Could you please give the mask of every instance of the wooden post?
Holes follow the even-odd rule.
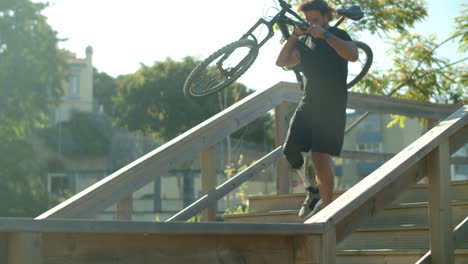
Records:
[[[133,200],[132,195],[129,195],[122,199],[118,201],[117,200],[116,211],[116,219],[119,220],[130,220],[132,219],[133,205]]]
[[[161,212],[162,210],[161,190],[161,177],[159,176],[157,176],[154,181],[153,186],[153,195],[154,193],[153,200],[153,211],[156,212]]]
[[[16,232],[10,234],[9,238],[8,255],[8,264],[43,264],[42,247],[42,234],[35,232]]]
[[[431,258],[432,264],[454,263],[454,251],[452,225],[452,212],[450,194],[450,164],[449,143],[448,140],[441,144],[427,156],[428,180],[429,206],[430,240]]]
[[[285,101],[278,106],[275,107],[275,148],[283,144],[287,133],[289,124],[288,109],[288,105]],[[277,194],[285,194],[289,193],[290,172],[291,170],[289,165],[286,159],[281,159],[275,162],[275,170],[277,185]]]
[[[215,148],[212,146],[202,152],[201,162],[202,180],[202,191],[203,195],[207,194],[210,191],[215,189],[217,185],[216,170],[216,153]],[[202,221],[216,221],[216,217],[217,207],[215,202],[215,204],[203,210],[202,217]]]
[[[308,236],[296,237],[294,240],[294,264],[336,264],[336,228],[331,228],[324,233],[320,236]]]
[[[322,234],[321,243],[320,253],[321,259],[320,264],[335,264],[336,262],[336,229],[333,227],[328,230],[324,233]]]

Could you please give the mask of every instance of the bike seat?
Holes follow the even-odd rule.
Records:
[[[343,16],[350,19],[354,20],[358,20],[362,18],[364,15],[364,14],[359,6],[355,5],[353,5],[348,8],[342,9],[338,9],[337,11],[338,15]]]

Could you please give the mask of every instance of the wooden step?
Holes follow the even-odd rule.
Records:
[[[429,250],[429,226],[399,226],[397,227],[365,228],[360,229],[350,235],[343,241],[337,245],[337,250],[360,250],[364,249],[369,250],[385,249],[402,250]],[[463,249],[468,249],[468,241],[457,241],[456,248]]]
[[[422,257],[428,251],[424,250],[393,250],[386,249],[382,250],[337,250],[337,264],[403,264],[414,263]],[[468,249],[456,249],[455,252],[455,264],[464,264],[468,263]]]
[[[428,225],[428,211],[428,202],[423,202],[419,203],[411,203],[401,204],[397,206],[389,206],[382,211],[375,217],[365,224],[365,227],[379,227],[408,225],[415,226],[423,226]],[[268,222],[301,223],[305,221],[298,217],[299,208],[292,210],[275,210],[267,212],[257,212],[242,214],[234,214],[224,215],[224,222]],[[456,202],[452,203],[453,219],[454,226],[461,221],[468,215],[468,202]]]
[[[259,212],[272,211],[289,210],[299,208],[302,204],[305,198],[305,193],[293,193],[295,194],[276,195],[249,196],[249,208],[250,212]],[[392,204],[426,202],[428,198],[427,193],[427,184],[417,184],[411,188],[406,192],[396,201]],[[452,188],[451,192],[453,201],[468,201],[468,181],[454,181],[452,184]],[[339,190],[334,193],[335,198],[346,191]]]
[[[375,217],[365,224],[366,227],[398,226],[407,225],[419,226],[422,225],[429,225],[428,218],[428,202],[419,202],[417,203],[407,203],[396,206],[391,206],[386,208]],[[461,202],[452,202],[452,221],[455,226],[468,215],[468,201]]]

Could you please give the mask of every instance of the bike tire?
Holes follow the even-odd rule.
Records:
[[[209,95],[227,87],[238,79],[242,74],[246,72],[256,59],[258,54],[258,46],[256,41],[248,39],[241,39],[225,46],[216,51],[201,62],[194,68],[185,81],[183,89],[185,96],[192,97],[199,97]],[[227,60],[236,50],[246,48],[248,52],[233,68],[232,73],[228,70],[224,73],[219,69],[220,65],[210,65],[215,61],[226,56]],[[204,78],[208,75],[208,79]]]
[[[351,88],[353,86],[363,79],[369,70],[372,64],[373,60],[373,53],[371,48],[366,44],[362,42],[358,41],[353,41],[357,46],[359,51],[360,49],[366,57],[364,63],[361,67],[361,69],[359,73],[353,78],[349,81],[347,83],[347,89]]]

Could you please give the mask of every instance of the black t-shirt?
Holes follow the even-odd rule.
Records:
[[[315,39],[308,35],[304,37],[301,37],[300,41],[313,49],[304,49],[299,46],[298,47],[301,57],[301,62],[300,67],[304,76],[305,91],[319,89],[329,89],[333,90],[338,89],[342,89],[346,90],[346,81],[348,69],[348,61],[343,58],[323,39]],[[327,30],[335,36],[346,41],[350,41],[351,39],[347,32],[335,27],[331,27]]]

